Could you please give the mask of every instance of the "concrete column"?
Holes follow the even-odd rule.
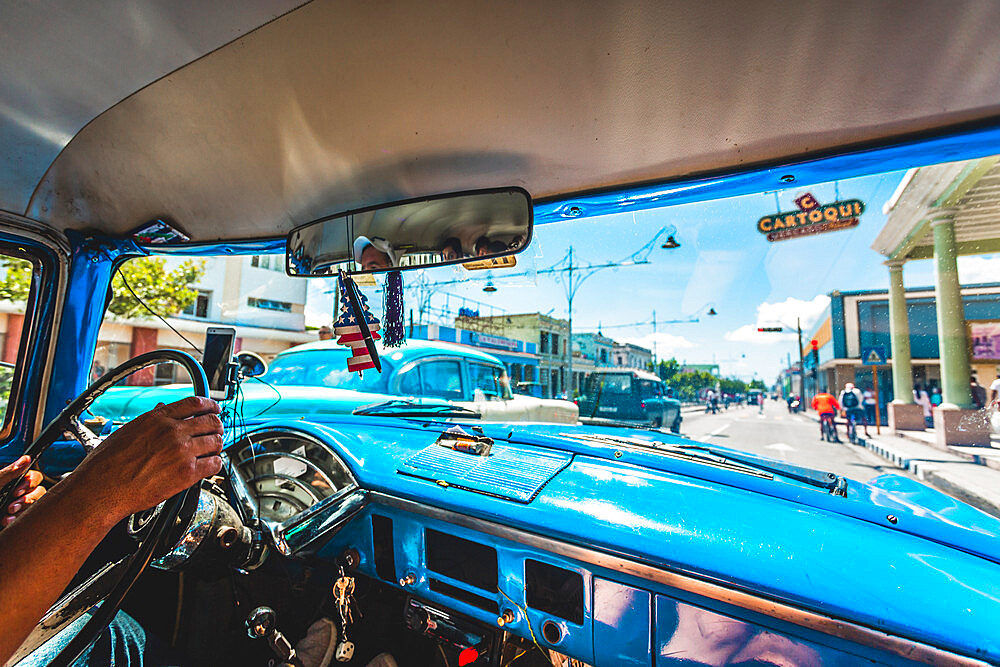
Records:
[[[934,240],[934,257],[936,272],[937,319],[943,395],[943,404],[934,409],[935,444],[944,449],[952,445],[989,445],[990,433],[987,423],[973,409],[969,380],[970,374],[969,352],[957,265],[957,246],[954,226],[953,211],[943,210],[931,222]]]
[[[943,210],[931,222],[934,244],[934,258],[936,273],[936,290],[937,322],[942,380],[942,396],[944,403],[963,408],[973,408],[969,382],[970,372],[968,342],[957,265],[957,247],[952,210]]]
[[[890,260],[885,263],[889,270],[889,302],[891,350],[894,397],[893,404],[913,404],[913,381],[908,313],[903,278],[903,260]]]
[[[890,329],[894,400],[887,405],[887,423],[893,430],[924,430],[925,426],[922,407],[915,404],[913,396],[913,381],[908,313],[902,273],[905,260],[890,260],[885,263],[889,270],[889,295]]]

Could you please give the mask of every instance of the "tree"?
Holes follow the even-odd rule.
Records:
[[[173,270],[168,272],[165,267],[165,257],[141,257],[127,262],[121,266],[112,281],[113,297],[107,309],[110,313],[119,317],[145,319],[153,316],[139,303],[122,281],[122,275],[135,293],[154,311],[163,316],[177,314],[193,303],[197,297],[197,291],[190,286],[204,275],[204,261],[186,260]],[[9,257],[0,260],[0,268],[6,271],[0,283],[0,299],[21,302],[27,301],[32,278],[32,265],[28,261]]]
[[[193,303],[197,297],[197,291],[190,286],[204,275],[204,261],[186,260],[175,269],[168,272],[165,267],[165,257],[142,257],[130,261],[121,266],[112,281],[113,296],[108,308],[109,312],[119,317],[145,319],[153,316],[134,296],[138,296],[151,310],[162,316],[177,314]]]
[[[656,374],[665,382],[669,383],[680,370],[680,365],[674,357],[668,360],[660,360],[655,366],[650,362],[647,366],[648,370]]]
[[[0,299],[15,302],[23,302],[27,300],[29,294],[32,277],[32,264],[26,260],[10,257],[4,257],[0,262],[0,267],[5,273],[4,277],[0,282]]]

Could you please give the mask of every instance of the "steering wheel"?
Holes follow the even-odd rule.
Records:
[[[92,645],[117,612],[125,596],[149,562],[155,549],[175,521],[191,490],[191,488],[167,500],[156,508],[132,517],[129,531],[135,540],[128,540],[130,553],[115,562],[105,564],[81,581],[79,574],[70,587],[49,610],[11,660],[12,665],[27,656],[84,613],[100,603],[80,630],[50,662],[50,667],[67,667]],[[0,508],[11,504],[16,486],[47,448],[68,433],[81,443],[88,453],[102,442],[80,420],[81,414],[112,386],[132,373],[160,363],[174,362],[184,367],[192,379],[195,396],[208,397],[208,380],[200,363],[187,353],[176,350],[164,349],[142,354],[113,369],[94,382],[47,425],[25,452],[31,459],[31,464],[19,478],[8,483],[0,492]]]

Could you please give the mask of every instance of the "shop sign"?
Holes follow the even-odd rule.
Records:
[[[517,351],[519,347],[519,342],[511,339],[473,332],[472,337],[473,344],[486,347],[505,349],[512,351]]]
[[[795,211],[782,212],[772,216],[764,216],[758,220],[757,228],[770,242],[856,227],[859,223],[859,218],[865,209],[865,204],[857,199],[844,200],[823,205],[809,192],[794,200],[799,210]]]

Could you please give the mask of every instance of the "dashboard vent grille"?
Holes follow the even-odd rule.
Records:
[[[487,457],[472,455],[434,444],[417,453],[399,467],[400,473],[464,488],[470,490],[524,503],[530,502],[548,481],[569,464],[573,456],[569,453],[518,447],[507,444],[496,443]]]

